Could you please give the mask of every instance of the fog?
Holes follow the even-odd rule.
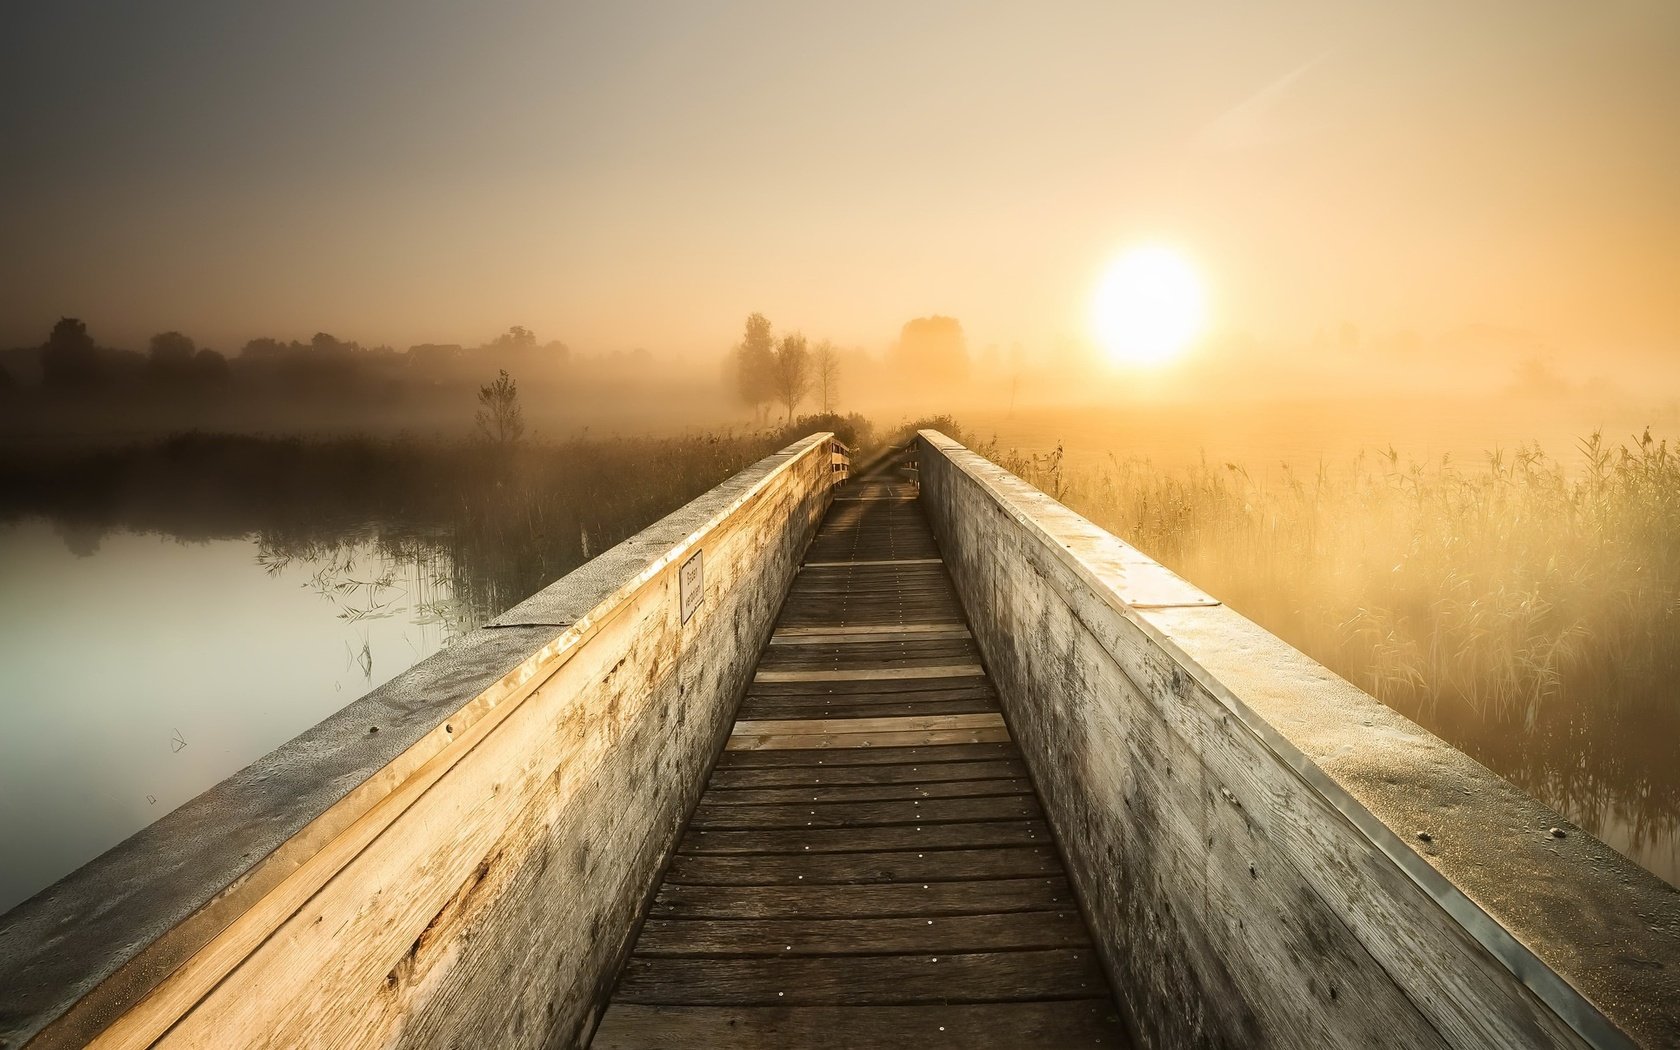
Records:
[[[623,435],[671,436],[705,430],[753,432],[814,412],[862,413],[880,424],[947,413],[1005,446],[1042,450],[1063,445],[1071,457],[1134,456],[1171,464],[1203,456],[1310,463],[1393,446],[1420,457],[1469,456],[1535,442],[1557,455],[1598,429],[1618,439],[1680,430],[1680,357],[1641,369],[1609,357],[1571,359],[1526,333],[1478,326],[1430,336],[1368,334],[1346,321],[1295,345],[1209,335],[1169,362],[1143,367],[1115,361],[1089,338],[1042,346],[980,344],[958,317],[931,314],[911,319],[872,345],[844,345],[769,318],[767,353],[796,338],[809,358],[794,404],[743,374],[743,328],[707,333],[711,354],[679,354],[644,348],[593,352],[516,325],[469,344],[362,345],[324,332],[293,339],[260,337],[223,353],[179,332],[160,333],[134,347],[109,346],[87,322],[63,318],[36,344],[0,352],[0,433],[19,451],[51,443],[93,446],[153,439],[180,431],[456,439],[473,436],[477,392],[504,370],[518,384],[529,436],[537,441]]]
[[[0,713],[39,732],[0,751],[0,833],[47,858],[0,887],[0,910],[372,687],[800,435],[832,429],[866,458],[932,424],[1043,488],[1672,881],[1680,878],[1680,712],[1669,685],[1680,670],[1680,106],[1680,5],[1672,3],[1130,3],[578,4],[194,3],[162,5],[35,4],[4,15],[0,42],[0,566],[0,617],[14,625],[0,668]],[[154,664],[146,676],[87,643],[97,602],[119,609]],[[284,687],[226,699],[215,680],[261,675],[291,647],[310,653]],[[19,771],[51,768],[88,798]],[[1114,285],[1122,261],[1155,259]]]
[[[237,2],[116,11],[72,2],[12,11],[0,39],[0,244],[0,347],[36,347],[60,316],[80,317],[103,345],[144,351],[151,335],[176,329],[232,358],[253,338],[308,341],[319,330],[362,346],[478,345],[519,324],[587,359],[637,351],[706,380],[748,314],[882,358],[914,317],[957,317],[975,360],[1058,362],[1087,352],[1091,292],[1106,261],[1138,239],[1169,240],[1189,256],[1209,287],[1209,337],[1179,372],[1179,392],[1241,399],[1267,392],[1501,391],[1533,360],[1540,385],[1605,383],[1639,397],[1676,377],[1680,222],[1680,7],[1652,1],[1599,6],[1435,2],[1408,5],[1067,3],[1048,13],[1006,4],[706,5],[625,4],[362,10],[311,0],[277,9]],[[1060,368],[1021,397],[1059,402],[1084,379]],[[893,400],[945,403],[947,390],[897,387]],[[884,396],[858,367],[850,396]]]

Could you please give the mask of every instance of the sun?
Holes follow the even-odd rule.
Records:
[[[1160,364],[1179,355],[1201,335],[1207,324],[1206,299],[1201,279],[1188,259],[1173,248],[1162,244],[1146,244],[1129,249],[1113,261],[1096,286],[1091,319],[1095,336],[1114,362],[1143,365]]]

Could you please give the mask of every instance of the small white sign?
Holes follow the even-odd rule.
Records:
[[[702,550],[697,552],[683,563],[679,571],[681,622],[685,625],[702,602],[704,595]]]

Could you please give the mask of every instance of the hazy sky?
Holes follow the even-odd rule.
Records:
[[[1527,329],[1570,355],[1637,358],[1680,355],[1680,3],[1555,0],[1394,3],[627,3],[55,2],[7,5],[0,38],[0,346],[37,343],[60,313],[81,315],[104,342],[137,344],[157,329],[179,328],[226,350],[259,333],[304,338],[319,328],[366,342],[477,341],[515,322],[583,348],[721,349],[749,310],[850,344],[881,345],[910,317],[939,311],[960,317],[975,344],[1041,343],[1085,332],[1089,291],[1106,259],[1141,237],[1176,242],[1207,275],[1218,329],[1289,341],[1348,319],[1368,332],[1442,331],[1473,322]]]

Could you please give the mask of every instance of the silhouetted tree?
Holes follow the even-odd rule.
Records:
[[[522,407],[519,402],[517,384],[504,368],[491,384],[481,387],[477,396],[480,407],[475,417],[478,428],[485,438],[498,445],[511,445],[522,437],[524,430]]]
[[[41,351],[43,385],[53,389],[70,390],[85,389],[99,385],[104,377],[98,350],[84,323],[78,319],[64,317],[56,323]]]
[[[775,395],[773,378],[774,350],[771,323],[761,313],[753,313],[746,319],[744,338],[734,351],[734,373],[736,392],[741,402],[754,410],[755,416],[762,417],[765,408]]]
[[[177,331],[168,331],[153,336],[150,341],[146,369],[150,379],[165,384],[183,384],[194,378],[194,363],[197,347],[192,339]]]
[[[783,337],[773,354],[771,374],[772,387],[777,398],[787,409],[787,424],[792,422],[794,409],[809,391],[811,383],[811,360],[806,338],[801,334],[795,333]]]
[[[359,350],[360,346],[356,343],[343,341],[326,332],[318,332],[312,338],[310,344],[310,351],[318,357],[322,358],[347,356]]]
[[[228,362],[224,355],[212,349],[203,348],[198,350],[193,359],[193,370],[195,379],[208,385],[223,386],[230,381],[230,370]]]
[[[275,339],[266,337],[259,337],[251,340],[246,343],[241,352],[242,357],[254,359],[278,359],[292,350],[287,344]]]
[[[828,414],[833,412],[837,401],[840,370],[839,353],[831,341],[825,339],[818,343],[812,353],[812,370],[821,413]]]
[[[502,352],[524,352],[536,348],[536,337],[531,330],[522,326],[516,325],[510,327],[508,331],[498,336],[487,345],[486,349]]]

